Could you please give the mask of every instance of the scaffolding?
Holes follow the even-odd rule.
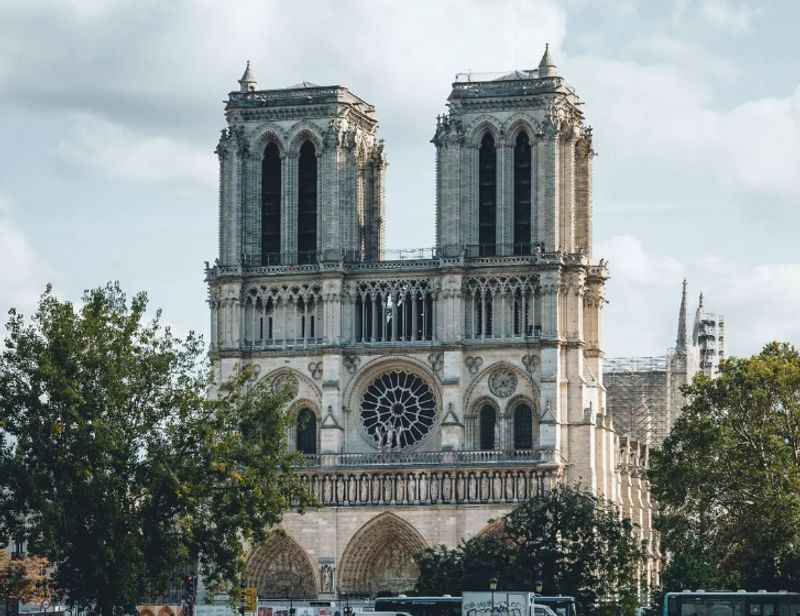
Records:
[[[646,445],[659,445],[667,435],[671,424],[672,377],[670,367],[670,355],[643,357],[612,357],[604,360],[604,382],[606,389],[606,406],[613,419],[615,427],[620,434]]]

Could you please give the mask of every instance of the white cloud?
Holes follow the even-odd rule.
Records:
[[[597,255],[608,259],[611,278],[607,284],[607,294],[610,301],[604,314],[607,336],[625,349],[606,348],[610,355],[628,354],[657,355],[674,344],[682,278],[688,277],[690,292],[689,314],[691,319],[699,292],[704,292],[706,310],[725,315],[729,355],[747,355],[756,353],[768,342],[775,340],[788,341],[800,346],[800,263],[779,263],[745,266],[712,256],[685,262],[669,256],[650,254],[639,239],[624,234],[600,243],[596,248]]]
[[[588,106],[589,122],[596,126],[596,146],[602,157],[605,148],[613,147],[614,163],[629,170],[669,165],[698,180],[697,188],[729,196],[739,196],[741,192],[782,197],[782,204],[793,207],[795,198],[800,195],[800,84],[789,96],[757,98],[730,108],[725,108],[715,102],[710,83],[684,70],[677,64],[642,64],[631,61],[616,61],[594,56],[582,56],[570,60],[571,81],[580,83],[580,91],[592,94]]]
[[[680,38],[659,34],[651,34],[647,36],[641,36],[633,39],[630,44],[631,51],[648,54],[663,63],[680,67],[682,72],[694,76],[705,77],[730,81],[737,77],[739,73],[739,68],[735,63],[701,46]]]
[[[703,17],[710,23],[719,28],[727,31],[744,32],[749,30],[758,11],[752,7],[742,3],[729,0],[703,0],[701,7]]]
[[[58,152],[63,158],[76,165],[96,170],[115,178],[147,183],[178,181],[196,182],[212,188],[217,183],[217,168],[211,147],[201,150],[165,136],[146,136],[91,114],[72,114],[70,135],[59,143]]]
[[[4,289],[0,297],[0,323],[5,324],[8,310],[13,307],[28,315],[32,313],[37,303],[39,295],[43,292],[46,283],[53,273],[50,267],[37,253],[28,237],[14,220],[14,210],[10,202],[0,196],[0,251],[3,255],[5,264],[0,270],[0,288]]]

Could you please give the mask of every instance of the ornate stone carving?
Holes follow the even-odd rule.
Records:
[[[533,374],[537,371],[538,367],[539,361],[538,357],[532,354],[527,354],[522,358],[522,362],[526,370],[529,374]]]
[[[350,374],[355,374],[360,364],[360,356],[353,354],[348,354],[343,356],[343,362],[346,368]]]
[[[320,592],[322,593],[331,594],[335,592],[335,563],[333,559],[320,559]]]
[[[467,356],[465,359],[465,363],[470,373],[470,374],[474,375],[478,373],[483,362],[483,358],[479,356]]]
[[[308,370],[312,377],[316,380],[321,380],[323,371],[323,366],[322,361],[314,362],[313,361],[308,364]]]
[[[291,398],[297,397],[299,385],[297,379],[289,373],[281,373],[272,378],[270,385],[271,390],[275,393],[284,393]]]
[[[513,371],[506,368],[499,368],[491,373],[488,381],[490,390],[494,395],[500,398],[506,398],[512,395],[516,389],[517,385],[517,378]]]
[[[439,351],[440,352],[433,352],[428,355],[428,360],[434,373],[440,375],[442,371],[443,367],[443,352]]]
[[[436,400],[429,385],[415,374],[399,370],[392,370],[376,377],[363,394],[361,404],[361,417],[363,428],[372,440],[374,445],[382,449],[401,449],[418,443],[430,433],[436,418]]]

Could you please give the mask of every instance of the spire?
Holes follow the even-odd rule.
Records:
[[[556,67],[552,60],[549,50],[549,43],[546,43],[546,48],[539,64],[538,75],[539,78],[557,76]]]
[[[686,326],[687,318],[687,307],[686,303],[687,297],[687,282],[684,278],[682,288],[682,293],[679,313],[678,328],[676,342],[676,352],[686,352],[687,334]]]
[[[240,85],[240,92],[250,92],[256,89],[256,82],[251,66],[250,62],[248,59],[244,73],[241,78],[238,82]]]
[[[693,334],[692,341],[694,345],[698,344],[702,318],[703,318],[703,294],[704,293],[700,292],[699,297],[699,302],[696,311],[693,330]]]

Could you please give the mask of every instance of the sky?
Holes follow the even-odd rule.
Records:
[[[434,241],[434,148],[429,142],[457,72],[535,68],[548,41],[558,70],[584,99],[587,122],[594,128],[594,258],[609,262],[604,348],[609,355],[658,355],[674,344],[681,280],[688,278],[691,313],[702,290],[707,310],[724,314],[730,355],[750,355],[774,339],[800,344],[800,260],[797,241],[800,224],[800,78],[796,24],[800,22],[800,2],[743,3],[730,0],[509,2],[315,1],[234,2],[196,1],[4,0],[0,5],[0,303],[2,315],[13,305],[29,315],[48,281],[59,296],[78,301],[83,290],[117,279],[129,293],[144,289],[178,332],[209,330],[203,264],[216,258],[218,164],[213,151],[224,123],[223,102],[250,59],[260,88],[285,87],[303,80],[325,85],[341,83],[376,106],[390,164],[387,181],[387,248],[431,247]]]

